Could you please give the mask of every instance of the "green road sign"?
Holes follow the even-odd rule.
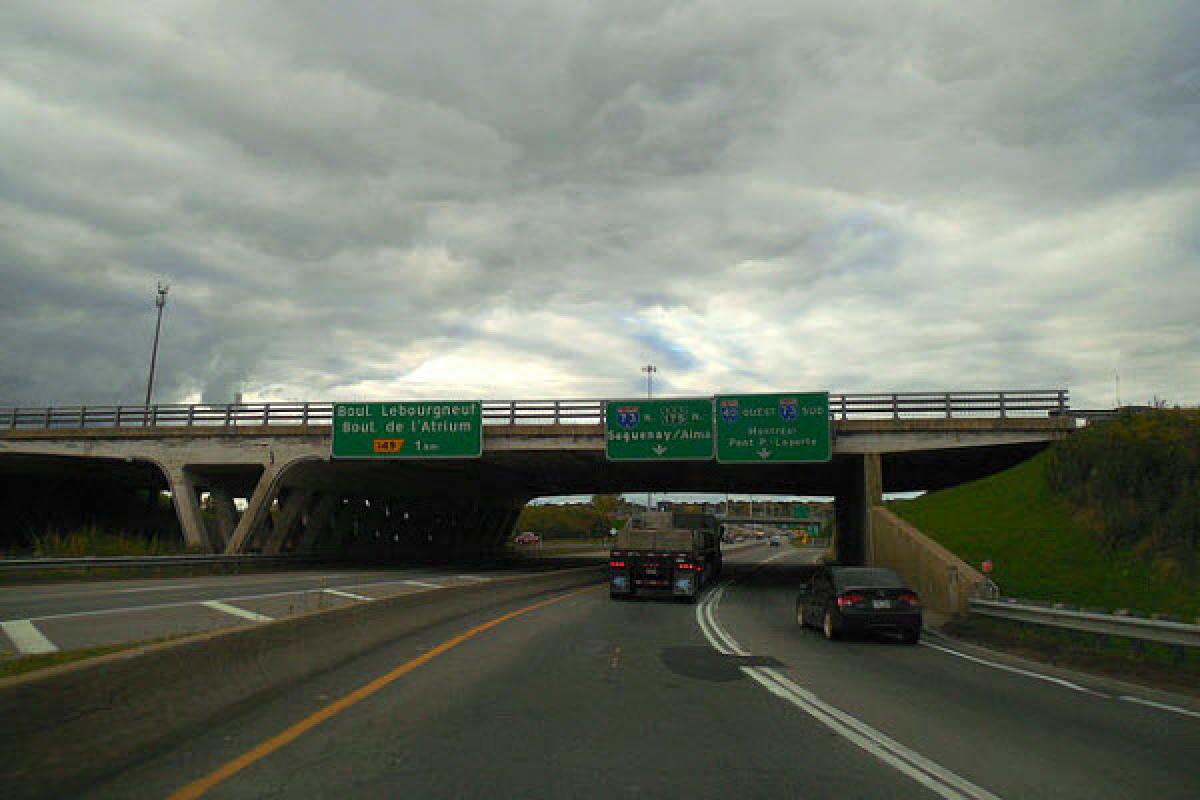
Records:
[[[831,457],[831,443],[827,392],[741,395],[721,395],[716,397],[716,458],[721,463],[784,463],[829,461]]]
[[[670,460],[707,460],[713,458],[713,405],[711,399],[663,399],[659,400],[638,400],[608,401],[606,405],[606,456],[612,461],[635,460],[665,461]]]
[[[406,402],[335,403],[333,409],[333,431],[331,453],[332,458],[392,459],[478,458],[482,452],[482,409],[479,401],[423,401]]]

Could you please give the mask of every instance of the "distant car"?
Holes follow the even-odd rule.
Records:
[[[796,602],[797,621],[802,627],[811,625],[818,628],[830,640],[839,639],[844,632],[880,632],[899,633],[903,641],[915,645],[919,640],[922,622],[920,597],[893,570],[877,567],[819,566],[808,584],[802,586]]]
[[[770,545],[774,547],[775,546],[781,546],[782,542],[782,538],[778,535],[774,535],[770,537]]]
[[[533,544],[541,541],[541,537],[537,534],[533,532],[523,532],[514,537],[514,543],[519,544]]]

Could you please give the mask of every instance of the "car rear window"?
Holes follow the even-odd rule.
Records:
[[[858,587],[903,588],[905,583],[897,574],[890,570],[878,568],[846,568],[834,570],[834,579],[839,587],[853,586]]]

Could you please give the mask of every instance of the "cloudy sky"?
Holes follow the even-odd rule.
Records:
[[[1200,7],[1193,3],[706,3],[658,2],[214,3],[3,2],[0,11],[0,405],[141,402],[154,326],[154,284],[169,282],[156,400],[339,399],[599,397],[641,392],[640,364],[658,364],[658,391],[675,394],[788,389],[871,390],[1070,387],[1077,407],[1111,406],[1118,369],[1124,402],[1200,402]]]

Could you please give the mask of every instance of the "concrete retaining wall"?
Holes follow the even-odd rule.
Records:
[[[414,631],[498,604],[600,582],[605,568],[589,567],[406,595],[243,628],[204,634],[45,670],[0,681],[0,753],[0,794],[9,799],[71,796],[97,778],[120,770],[153,748],[169,746],[232,707],[262,693],[313,676]]]
[[[869,564],[889,567],[904,577],[918,593],[926,610],[942,614],[965,614],[968,610],[968,600],[978,587],[986,583],[986,578],[971,566],[884,507],[876,506],[871,509],[870,547]]]

